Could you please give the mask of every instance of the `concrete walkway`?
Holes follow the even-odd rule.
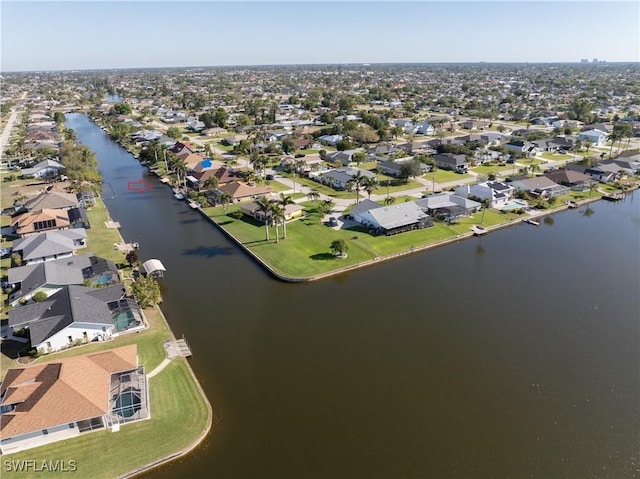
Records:
[[[147,374],[147,378],[150,378],[156,375],[162,371],[171,361],[171,359],[167,358],[165,358],[153,371]]]

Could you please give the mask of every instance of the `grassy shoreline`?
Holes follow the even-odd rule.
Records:
[[[9,461],[34,460],[39,464],[43,461],[74,461],[81,477],[101,478],[132,477],[188,454],[204,440],[213,427],[213,409],[186,358],[175,358],[155,376],[148,379],[151,419],[126,425],[117,433],[106,430],[102,430],[5,456]],[[93,343],[38,357],[37,362],[47,362],[61,358],[95,352],[134,343],[138,346],[139,364],[143,365],[147,374],[157,367],[167,355],[162,343],[175,337],[159,306],[143,311],[149,327],[143,330],[119,336],[109,341]],[[88,231],[88,248],[81,253],[90,252],[119,263],[124,262],[124,254],[115,250],[113,243],[124,241],[118,229],[107,228],[103,222],[110,220],[109,212],[99,197],[96,205],[88,211],[92,227]],[[30,478],[42,477],[42,471],[15,472],[2,468],[2,477]],[[3,356],[0,366],[0,378],[11,367],[21,367],[17,363]],[[48,472],[47,477],[68,476],[68,471]]]
[[[537,210],[532,214],[501,213],[494,210],[479,212],[452,225],[438,222],[431,228],[406,232],[395,236],[371,236],[362,229],[334,230],[321,224],[319,215],[313,211],[305,218],[287,224],[287,239],[281,239],[279,243],[275,242],[272,228],[270,240],[266,240],[264,226],[247,218],[235,218],[220,207],[199,209],[200,213],[217,227],[275,277],[286,282],[310,282],[371,266],[400,257],[438,247],[472,237],[471,226],[480,224],[489,232],[521,223],[524,218],[540,218],[567,209],[567,205],[563,203],[549,209]],[[600,200],[603,194],[595,192],[589,194],[573,192],[560,200],[571,200],[581,205]],[[336,239],[344,239],[349,245],[348,258],[339,260],[329,250],[330,242]],[[233,206],[229,213],[235,212]]]

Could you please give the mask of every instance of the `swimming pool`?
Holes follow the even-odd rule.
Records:
[[[113,274],[111,273],[103,273],[94,280],[94,284],[99,285],[106,285],[112,282],[113,282]]]
[[[502,211],[511,211],[517,209],[526,208],[529,206],[527,202],[518,200],[514,200],[509,203],[501,208]]]

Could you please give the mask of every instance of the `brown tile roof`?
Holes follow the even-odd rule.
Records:
[[[47,209],[25,213],[15,218],[11,222],[11,226],[15,227],[17,235],[21,235],[48,230],[69,228],[70,222],[68,214],[66,210]],[[49,227],[46,222],[54,222]],[[41,221],[42,225],[35,225]]]
[[[97,353],[71,357],[48,363],[8,370],[0,390],[3,395],[2,405],[16,404],[15,409],[0,416],[0,432],[3,439],[60,425],[103,415],[108,412],[110,380],[111,374],[135,369],[137,365],[137,346],[133,344]]]
[[[243,182],[236,181],[236,182],[227,183],[224,185],[219,187],[218,190],[224,193],[228,193],[231,197],[235,199],[255,196],[259,196],[271,193],[271,188],[267,186],[250,186]]]

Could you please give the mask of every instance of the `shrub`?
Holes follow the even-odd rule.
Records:
[[[48,297],[46,293],[42,291],[37,291],[32,297],[33,301],[37,302],[41,302],[46,300]]]

